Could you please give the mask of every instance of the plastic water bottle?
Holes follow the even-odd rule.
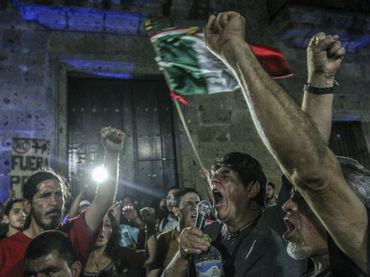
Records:
[[[204,252],[200,254],[195,256],[195,265],[197,276],[198,277],[219,277],[223,276],[222,262],[222,258],[220,253],[215,247],[211,245],[207,252]]]

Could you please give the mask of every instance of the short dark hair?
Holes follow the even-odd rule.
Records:
[[[15,203],[23,202],[23,199],[13,199],[15,200],[10,200],[6,205],[4,211],[4,215],[10,216],[9,215],[9,214],[13,207]]]
[[[270,186],[275,190],[276,187],[274,183],[270,182],[269,182],[266,184]]]
[[[188,193],[194,193],[198,195],[200,199],[200,195],[199,194],[195,189],[191,188],[182,188],[180,189],[174,193],[175,208],[176,207],[178,207],[180,205],[181,197]]]
[[[24,260],[24,264],[26,265],[27,260],[40,258],[49,254],[54,250],[56,250],[61,258],[67,262],[70,267],[76,260],[76,258],[72,244],[68,236],[63,232],[56,230],[49,230],[44,232],[43,232],[34,238],[28,246],[25,253]]]
[[[172,186],[168,188],[167,191],[166,195],[172,190],[176,190],[180,189],[180,188],[176,186]]]
[[[28,200],[32,203],[33,196],[38,192],[37,185],[42,182],[49,179],[54,179],[58,180],[62,187],[63,195],[63,199],[65,203],[69,192],[67,183],[66,183],[64,178],[55,172],[50,168],[43,168],[29,177],[25,184],[24,184],[22,189],[23,193],[23,197]]]
[[[264,206],[264,202],[265,196],[267,179],[263,171],[261,166],[258,161],[251,156],[247,154],[239,152],[232,152],[227,154],[223,157],[215,161],[212,167],[212,170],[215,171],[222,167],[226,167],[236,172],[239,176],[244,186],[247,187],[250,183],[255,182],[259,182],[260,190],[258,194],[252,199],[262,206]]]

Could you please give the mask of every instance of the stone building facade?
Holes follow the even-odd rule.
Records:
[[[139,22],[136,30],[118,33],[103,31],[53,30],[38,22],[25,20],[20,11],[11,0],[0,6],[0,201],[5,200],[10,180],[12,137],[25,137],[50,140],[53,157],[52,165],[65,174],[68,169],[59,161],[65,159],[66,131],[66,76],[71,73],[88,72],[109,72],[130,74],[134,77],[157,76],[161,75],[154,61],[154,52],[144,28],[143,20]],[[301,47],[314,31],[323,30],[333,32],[340,32],[348,36],[354,33],[351,52],[347,54],[337,78],[340,85],[336,92],[334,118],[338,120],[361,120],[367,144],[370,153],[370,42],[370,18],[358,12],[337,11],[290,6],[277,10],[273,18],[266,18],[268,8],[260,3],[253,6],[241,5],[244,1],[230,1],[230,5],[239,2],[239,8],[247,18],[248,40],[280,49],[286,57],[294,72],[294,76],[279,82],[297,102],[301,101],[302,87],[306,80],[306,50]],[[190,131],[204,164],[208,167],[216,157],[231,151],[243,151],[249,153],[260,161],[268,176],[274,183],[279,184],[281,172],[259,139],[243,98],[240,91],[209,96],[188,96],[191,105],[182,107]],[[178,179],[180,186],[195,186],[201,193],[206,193],[199,175],[199,168],[178,117],[174,108],[176,148]],[[137,9],[141,13],[158,18],[165,25],[201,26],[207,22],[200,14],[195,18],[188,17],[191,8],[185,1],[175,0],[169,11],[170,17],[161,18],[165,1],[154,1]],[[223,8],[222,1],[215,1],[214,12]]]

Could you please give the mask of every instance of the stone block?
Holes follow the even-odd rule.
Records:
[[[224,109],[226,110],[221,109],[221,105],[220,96],[218,95],[209,95],[199,106],[199,111],[202,124],[229,124],[231,120],[231,107],[228,109]]]
[[[363,70],[361,64],[357,63],[353,63],[347,62],[344,61],[341,66],[339,73],[338,71],[338,76],[340,77],[345,76],[345,78],[349,78],[353,77],[358,78],[363,78]]]
[[[11,148],[10,150],[4,151],[0,151],[0,172],[4,173],[8,173],[9,174],[11,170]]]
[[[6,64],[8,63],[10,59],[10,55],[9,51],[1,50],[0,51],[0,64]]]
[[[230,137],[229,130],[228,126],[202,126],[197,129],[198,139],[199,137],[199,142],[214,142],[212,141],[225,142],[230,141]]]
[[[215,124],[219,125],[230,124],[231,122],[231,115],[232,111],[230,110],[220,110],[208,108],[201,112],[201,122],[204,124]]]
[[[225,110],[229,109],[233,109],[235,106],[235,94],[239,94],[242,92],[239,90],[235,90],[237,91],[229,92],[225,92],[220,94],[220,105],[221,109],[225,109]]]
[[[45,52],[48,48],[49,39],[51,31],[50,30],[46,30],[40,31],[35,30],[31,32],[29,30],[25,30],[21,33],[21,37],[23,45],[26,48],[31,52],[35,52],[33,51],[39,52],[43,51],[45,54]]]
[[[10,175],[6,174],[0,174],[0,202],[4,203],[8,196],[8,192],[10,184]]]
[[[0,115],[0,129],[4,130],[8,130],[13,128],[13,121],[12,116],[8,113],[10,112],[1,112]]]
[[[2,137],[0,139],[0,152],[3,151],[11,151],[12,143],[12,139],[9,137],[4,136],[4,134],[2,134]]]
[[[34,130],[39,131],[43,131],[49,127],[51,127],[52,123],[54,123],[54,122],[53,118],[49,116],[49,113],[45,110],[36,110],[33,116],[34,118]]]
[[[3,33],[2,40],[2,49],[14,51],[20,51],[22,48],[23,42],[22,44],[21,36],[21,32],[13,29],[5,29]]]

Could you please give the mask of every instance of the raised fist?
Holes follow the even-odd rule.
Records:
[[[156,222],[156,217],[155,210],[153,208],[149,207],[145,207],[140,210],[140,214],[145,224],[155,224]]]
[[[106,152],[113,153],[118,153],[122,151],[125,134],[124,132],[115,128],[109,126],[101,129],[100,134],[101,138],[101,142]]]
[[[312,37],[308,46],[307,51],[307,61],[308,77],[308,81],[312,86],[319,87],[329,87],[333,86],[334,79],[336,72],[340,65],[342,61],[345,54],[345,50],[342,46],[339,40],[338,35],[327,35],[321,32]]]

